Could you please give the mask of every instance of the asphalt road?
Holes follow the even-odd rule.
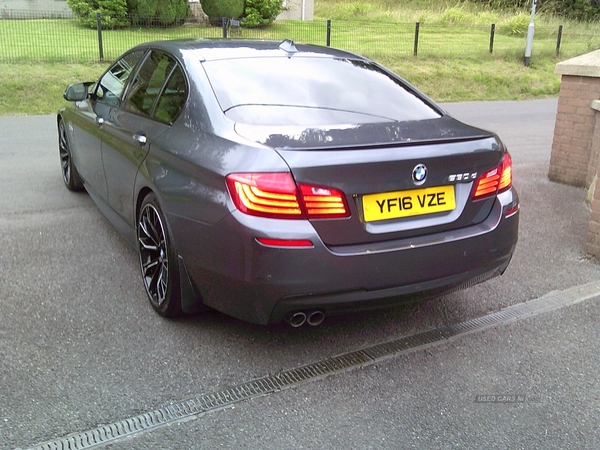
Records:
[[[22,448],[118,421],[208,392],[418,332],[471,319],[560,290],[599,280],[600,265],[583,253],[589,212],[583,190],[548,182],[547,175],[556,107],[556,99],[521,102],[460,103],[444,105],[455,117],[498,132],[513,155],[515,183],[521,196],[520,240],[512,263],[504,276],[417,307],[328,318],[321,327],[294,329],[283,326],[261,327],[240,322],[214,312],[173,321],[158,317],[149,306],[139,277],[136,254],[116,232],[85,193],[71,193],[64,188],[60,174],[54,117],[0,117],[0,380],[0,449]],[[105,445],[110,449],[279,448],[557,448],[599,448],[600,409],[600,302],[596,297],[581,303],[461,337],[452,341],[323,378]],[[477,395],[524,395],[530,400],[518,403],[477,403]]]

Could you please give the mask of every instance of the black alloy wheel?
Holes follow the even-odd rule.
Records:
[[[137,230],[141,271],[144,285],[151,304],[160,315],[168,317],[174,317],[181,314],[181,302],[179,292],[179,279],[177,259],[170,245],[171,241],[166,222],[154,194],[148,194],[142,204],[138,221]]]
[[[62,175],[64,183],[69,190],[76,191],[81,190],[83,186],[81,179],[73,163],[71,151],[68,140],[65,125],[63,120],[60,120],[58,124],[59,144],[59,151]]]

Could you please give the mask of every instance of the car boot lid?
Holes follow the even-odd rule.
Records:
[[[276,126],[250,125],[238,122],[235,126],[236,133],[246,139],[277,149],[312,150],[326,150],[338,148],[362,148],[403,145],[428,144],[476,140],[496,136],[491,132],[467,125],[449,116],[445,115],[440,118],[416,121],[368,123],[362,124],[346,124],[322,126]]]

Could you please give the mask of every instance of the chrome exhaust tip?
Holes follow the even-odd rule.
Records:
[[[306,322],[307,318],[306,314],[303,312],[299,311],[294,313],[290,315],[285,318],[286,322],[291,326],[295,328],[301,327]]]
[[[314,310],[316,311],[311,311],[307,316],[307,323],[312,326],[317,326],[319,325],[323,322],[325,318],[325,314],[323,311],[319,310]]]

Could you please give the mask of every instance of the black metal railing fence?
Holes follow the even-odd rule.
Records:
[[[221,38],[292,39],[298,42],[331,46],[358,53],[382,62],[398,57],[479,58],[492,56],[501,57],[522,57],[525,47],[525,37],[504,32],[493,24],[483,26],[425,23],[399,23],[355,21],[278,21],[265,28],[252,29],[240,27],[236,21],[225,20],[212,26],[189,24],[173,27],[133,27],[117,29],[104,29],[99,15],[96,29],[83,27],[70,13],[31,11],[1,10],[0,15],[0,63],[36,62],[62,62],[75,63],[113,60],[130,47],[146,41],[170,39]],[[576,30],[560,27],[536,26],[534,45],[534,56],[572,56],[600,48],[600,37],[593,28]]]

